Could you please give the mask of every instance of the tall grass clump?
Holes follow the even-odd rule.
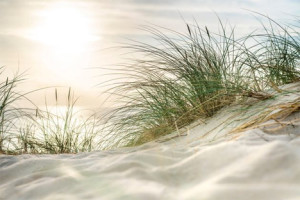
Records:
[[[246,61],[248,66],[257,74],[256,76],[262,80],[259,85],[267,88],[299,81],[300,73],[299,68],[300,70],[299,60],[300,56],[299,33],[299,26],[286,26],[282,25],[266,16],[262,15],[264,17],[268,19],[268,23],[262,25],[264,32],[251,35],[245,40],[256,40],[257,42],[252,46],[248,48],[247,55],[249,56]],[[299,24],[300,20],[299,19],[294,22]]]
[[[5,75],[5,68],[1,66],[0,71],[0,153],[10,154],[31,153],[73,153],[91,151],[97,149],[97,142],[99,139],[99,133],[100,129],[98,125],[98,121],[95,114],[84,114],[83,110],[77,110],[75,105],[77,100],[71,90],[69,89],[65,105],[60,105],[58,98],[58,93],[55,89],[55,106],[49,106],[46,104],[45,108],[38,108],[31,100],[26,97],[29,93],[35,92],[40,89],[27,92],[23,92],[19,91],[19,85],[24,82],[24,73],[17,73],[11,78]],[[28,104],[28,107],[21,107],[24,103]]]
[[[24,74],[17,73],[11,78],[5,75],[5,68],[0,66],[0,78],[1,76],[0,83],[0,153],[6,153],[10,147],[15,145],[13,141],[13,136],[17,128],[20,118],[26,115],[26,113],[24,109],[15,105],[23,99],[24,99],[24,95],[17,91],[18,86],[24,79]]]
[[[162,28],[145,27],[146,31],[150,32],[155,42],[150,44],[141,42],[136,42],[126,47],[139,55],[140,59],[136,59],[129,64],[124,65],[118,69],[121,74],[126,74],[124,78],[108,91],[119,97],[117,108],[106,116],[107,122],[106,126],[107,134],[105,142],[110,141],[111,146],[123,146],[140,144],[169,133],[187,125],[197,119],[210,117],[223,107],[243,97],[252,97],[260,99],[265,99],[271,96],[264,92],[268,88],[278,89],[279,85],[299,80],[299,33],[296,28],[284,27],[268,18],[269,27],[263,26],[264,32],[252,33],[244,37],[236,38],[234,29],[226,27],[220,20],[220,30],[217,34],[212,32],[206,27],[202,28],[197,24],[186,24],[186,34]]]
[[[52,108],[46,105],[45,110],[37,109],[35,115],[30,122],[27,121],[25,126],[21,127],[19,136],[20,144],[20,153],[74,153],[91,151],[96,149],[98,137],[99,129],[95,115],[82,116],[82,110],[76,110],[75,105],[77,101],[69,88],[67,99],[66,106],[58,106],[58,94],[55,88],[55,99],[56,105]]]

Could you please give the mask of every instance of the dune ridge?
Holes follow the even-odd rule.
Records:
[[[73,154],[47,155],[22,155],[16,156],[0,155],[0,199],[40,199],[46,200],[65,199],[176,199],[230,200],[234,199],[245,200],[261,199],[268,200],[295,200],[300,198],[300,115],[299,108],[283,118],[275,114],[281,112],[284,107],[278,105],[299,104],[300,96],[300,82],[284,86],[283,90],[288,92],[276,94],[274,99],[249,104],[248,109],[241,109],[240,105],[233,105],[222,110],[204,123],[197,122],[181,130],[185,134],[179,133],[174,133],[137,147],[123,148],[112,150]],[[256,120],[263,115],[269,120]],[[266,116],[276,116],[277,118],[269,118]],[[272,107],[272,111],[266,113]],[[251,123],[256,121],[260,123]]]

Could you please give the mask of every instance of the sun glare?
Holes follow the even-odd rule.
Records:
[[[32,35],[31,33],[33,39],[55,48],[58,51],[63,52],[70,53],[82,50],[88,43],[94,40],[98,39],[92,35],[90,28],[90,24],[89,20],[83,13],[78,10],[74,8],[69,8],[65,6],[59,6],[48,10],[41,12],[41,20],[39,25],[34,29]]]
[[[78,76],[82,75],[82,71],[86,66],[89,59],[90,52],[96,41],[101,38],[95,36],[92,24],[93,20],[82,8],[73,6],[66,3],[62,3],[60,4],[56,4],[48,8],[37,13],[38,20],[33,28],[29,32],[28,37],[33,40],[43,45],[39,54],[44,63],[43,67],[45,67],[55,74],[55,80],[61,80],[71,82],[69,83],[77,82]]]

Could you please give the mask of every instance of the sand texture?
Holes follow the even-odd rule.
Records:
[[[0,200],[12,200],[35,199],[39,200],[74,199],[127,199],[132,200],[136,199],[149,200],[159,199],[178,200],[191,199],[202,200],[300,200],[300,115],[298,107],[300,97],[300,84],[294,84],[285,87],[286,92],[280,93],[273,99],[260,102],[245,102],[245,105],[234,105],[224,109],[212,118],[202,122],[196,122],[179,133],[175,133],[146,144],[136,147],[86,153],[62,155],[26,155],[14,156],[0,155]]]

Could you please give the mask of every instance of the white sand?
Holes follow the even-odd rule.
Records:
[[[230,133],[233,129],[261,114],[268,106],[291,102],[300,98],[300,91],[295,93],[281,94],[278,98],[259,103],[244,112],[234,106],[224,110],[204,124],[194,125],[187,129],[188,135],[176,137],[176,133],[139,147],[107,151],[86,153],[74,155],[42,155],[0,156],[0,199],[6,200],[11,199],[45,199],[49,200],[62,199],[143,199],[175,199],[182,200],[186,199],[209,200],[300,200],[300,122],[296,120],[300,118],[300,112],[294,113],[287,119],[289,125],[271,130],[267,123],[272,123],[271,119],[263,126],[242,132],[236,133]],[[296,88],[300,88],[298,83]]]

